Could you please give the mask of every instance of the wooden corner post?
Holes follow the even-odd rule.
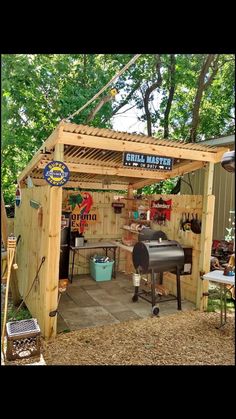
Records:
[[[200,278],[205,273],[209,272],[210,268],[210,264],[212,241],[214,214],[215,196],[212,195],[213,180],[214,168],[214,163],[208,163],[205,169],[204,185],[203,200],[202,223],[201,232],[201,242],[200,249],[201,249],[199,265],[199,276],[197,284],[197,296],[196,307],[201,310],[207,310],[208,299],[207,295],[203,295],[208,292],[209,282]]]
[[[60,255],[61,224],[62,200],[62,187],[57,187],[50,187],[50,199],[48,211],[49,239],[47,253],[48,257],[46,281],[46,286],[44,319],[45,329],[44,334],[46,339],[49,338],[55,337],[57,330],[57,315],[53,317],[48,316],[50,312],[57,310],[58,302],[59,267]],[[64,144],[55,143],[54,156],[53,155],[54,160],[64,162]],[[63,125],[59,129],[58,138],[60,138],[61,132],[63,129]]]
[[[129,274],[133,272],[133,270],[132,253],[128,252],[126,252],[126,258],[125,267],[125,271],[128,275]],[[127,204],[127,208],[128,212],[127,217],[129,220],[129,212],[132,210],[133,206],[133,200],[132,202],[133,196],[133,187],[134,186],[130,185],[128,187],[128,193],[127,195],[128,199]],[[132,234],[131,236],[130,233],[128,233],[127,238],[132,238]]]

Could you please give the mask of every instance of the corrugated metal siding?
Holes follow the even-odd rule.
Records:
[[[213,238],[216,240],[220,240],[224,239],[226,233],[226,229],[229,225],[229,210],[235,210],[235,175],[232,173],[230,173],[223,169],[220,163],[217,163],[214,168],[213,189],[213,195],[215,195],[215,212],[214,217]],[[201,169],[189,175],[191,180],[194,195],[203,195],[204,175],[204,169]],[[182,182],[181,189],[181,194],[190,194],[190,188],[186,183]],[[188,182],[188,175],[185,175],[183,179]]]

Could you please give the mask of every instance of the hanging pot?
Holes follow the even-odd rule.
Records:
[[[184,217],[184,213],[182,213],[182,216],[181,216],[179,229],[182,231],[183,231]]]
[[[186,231],[191,231],[191,223],[189,217],[189,212],[188,215],[186,218],[185,222],[183,224],[183,230]],[[185,215],[186,217],[186,212]]]
[[[195,219],[193,214],[193,219],[191,221],[191,228],[192,232],[196,234],[200,234],[201,232],[201,222],[198,218],[198,215],[196,213],[196,217]]]

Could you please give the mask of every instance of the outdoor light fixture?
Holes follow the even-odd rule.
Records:
[[[235,172],[235,150],[224,153],[224,154],[222,158],[221,163],[222,167],[229,172]]]

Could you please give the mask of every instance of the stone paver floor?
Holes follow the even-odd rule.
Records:
[[[131,275],[117,274],[116,280],[113,277],[111,281],[99,282],[94,281],[89,275],[78,275],[74,277],[73,282],[69,284],[66,292],[62,294],[58,310],[58,333],[65,331],[71,331],[89,327],[92,327],[118,323],[129,320],[147,318],[151,316],[151,304],[140,298],[136,303],[132,302],[132,298],[134,291]],[[163,302],[159,306],[160,310],[159,317],[177,313],[177,300],[172,301]],[[182,311],[192,310],[196,307],[191,302],[182,300]]]

